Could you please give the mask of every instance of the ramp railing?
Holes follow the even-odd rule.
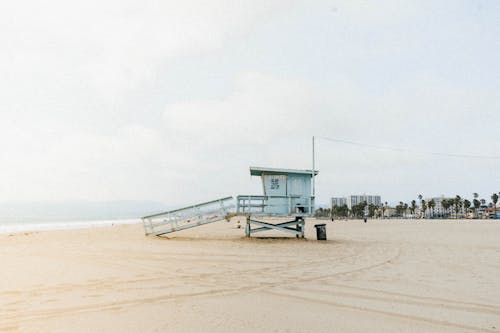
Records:
[[[173,232],[191,228],[210,223],[222,220],[229,214],[234,206],[234,201],[232,196],[197,204],[169,211],[142,217],[145,235],[155,235],[157,236]]]

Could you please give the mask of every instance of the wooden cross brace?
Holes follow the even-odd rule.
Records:
[[[289,221],[277,224],[273,224],[261,221],[259,221],[248,218],[246,228],[246,236],[249,237],[253,233],[270,230],[276,230],[290,233],[294,234],[298,238],[304,238],[304,227],[305,221],[301,218],[297,218],[293,221]],[[260,226],[259,228],[252,229],[250,224],[254,224]]]

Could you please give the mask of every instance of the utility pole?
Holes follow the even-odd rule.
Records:
[[[315,138],[313,135],[312,140],[312,196],[315,197]]]

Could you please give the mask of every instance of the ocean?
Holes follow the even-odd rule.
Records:
[[[59,221],[61,220],[53,221],[33,221],[33,220],[25,222],[15,221],[16,220],[10,221],[0,220],[0,234],[28,232],[50,230],[82,229],[87,228],[107,227],[115,225],[134,224],[141,223],[141,219],[135,218],[131,219],[122,219],[100,220],[77,220]]]
[[[10,203],[0,202],[0,233],[11,233],[46,230],[77,229],[86,228],[103,227],[121,224],[132,224],[141,222],[140,217],[168,209],[167,205],[161,203],[148,201],[83,201],[48,202],[30,202]]]

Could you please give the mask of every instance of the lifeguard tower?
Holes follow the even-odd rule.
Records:
[[[318,174],[318,171],[307,170],[285,169],[254,167],[250,167],[250,175],[261,177],[263,189],[263,195],[241,195],[237,196],[236,210],[239,213],[247,215],[246,236],[249,237],[254,233],[270,230],[276,230],[294,234],[298,238],[304,238],[304,218],[313,215],[315,210],[314,199],[312,192],[312,178]],[[293,220],[275,224],[258,220],[255,218],[270,217],[291,217]],[[251,227],[256,225],[256,229]]]
[[[311,191],[313,174],[312,170],[279,169],[273,168],[250,167],[250,175],[261,177],[264,195],[238,195],[236,202],[236,213],[234,209],[234,199],[230,196],[181,208],[142,217],[145,234],[159,236],[227,219],[233,216],[246,216],[247,222],[245,231],[248,238],[254,233],[270,230],[282,231],[294,234],[298,238],[304,238],[304,218],[314,214],[314,196]],[[294,218],[292,220],[276,224],[258,220],[259,217],[283,217]],[[314,176],[318,174],[315,170]]]

